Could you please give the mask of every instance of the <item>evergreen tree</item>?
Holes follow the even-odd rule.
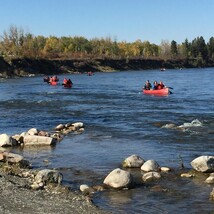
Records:
[[[172,39],[171,46],[171,53],[173,57],[178,55],[177,42],[173,40]]]
[[[214,59],[214,37],[211,37],[209,40],[208,45],[207,43],[208,55],[210,59]]]

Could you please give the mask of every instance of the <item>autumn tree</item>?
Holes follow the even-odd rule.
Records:
[[[12,25],[9,28],[9,30],[3,32],[3,36],[1,36],[1,44],[3,54],[6,56],[20,57],[22,54],[22,47],[24,40],[24,38],[25,34],[23,29],[21,28],[17,28],[16,26]]]
[[[170,56],[171,45],[170,45],[169,41],[165,40],[162,40],[160,46],[160,56],[165,59],[169,58]]]

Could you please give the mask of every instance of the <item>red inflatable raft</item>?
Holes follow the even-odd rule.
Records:
[[[154,89],[150,90],[144,90],[143,88],[143,92],[144,94],[153,95],[161,95],[159,96],[164,95],[168,95],[170,93],[169,88],[162,88],[164,89],[152,90]]]
[[[52,81],[48,83],[51,85],[56,86],[57,84],[57,82],[56,81]]]

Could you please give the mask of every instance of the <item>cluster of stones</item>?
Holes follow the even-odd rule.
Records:
[[[17,154],[6,152],[1,152],[0,155],[1,171],[2,169],[4,173],[28,179],[28,183],[29,187],[35,190],[42,189],[46,187],[50,184],[56,184],[58,187],[61,183],[63,177],[61,173],[56,170],[48,169],[44,169],[39,171],[33,170],[31,168],[29,161],[25,160],[22,156]]]
[[[1,148],[0,154],[0,158],[1,168],[4,172],[10,174],[25,178],[29,178],[29,186],[33,189],[41,189],[45,188],[48,184],[55,184],[60,185],[63,177],[61,173],[55,170],[48,169],[44,169],[38,172],[35,170],[31,170],[31,164],[20,155],[4,151],[4,148]],[[54,132],[40,131],[36,128],[32,128],[26,132],[12,136],[5,134],[0,134],[0,147],[17,146],[42,146],[53,145],[63,139],[63,135],[73,132],[81,133],[84,129],[84,124],[81,122],[74,123],[60,124],[54,128]]]
[[[161,178],[162,173],[166,173],[172,170],[168,167],[161,166],[154,160],[149,160],[145,161],[144,159],[137,155],[131,155],[125,159],[122,163],[123,169],[117,168],[110,172],[104,180],[102,186],[99,190],[102,190],[106,188],[121,189],[125,188],[134,187],[134,182],[133,175],[125,168],[139,168],[141,172],[142,176],[142,182],[150,182],[155,181]],[[214,156],[201,156],[191,161],[191,165],[193,168],[193,172],[183,173],[179,176],[187,178],[195,177],[194,171],[204,173],[208,176],[205,182],[210,184],[214,184]],[[93,192],[99,189],[96,187],[90,187],[84,184],[80,186],[80,190],[84,192]],[[210,199],[214,201],[214,187],[210,195]]]
[[[134,182],[133,175],[127,170],[124,169],[128,168],[140,168],[143,173],[142,179],[144,182],[148,182],[157,180],[161,178],[161,172],[165,172],[165,173],[170,171],[170,167],[160,167],[158,163],[154,160],[149,160],[145,161],[144,159],[137,155],[132,155],[128,157],[122,162],[122,167],[123,169],[117,168],[110,172],[106,177],[103,182],[103,184],[104,185],[94,187],[90,187],[85,184],[84,184],[80,186],[80,190],[84,192],[93,192],[97,190],[98,189],[97,187],[101,190],[108,188],[119,189],[129,188],[133,188],[135,184]]]
[[[12,146],[27,145],[53,145],[55,144],[62,139],[62,136],[70,133],[71,132],[76,132],[80,133],[80,132],[84,131],[84,124],[81,122],[77,122],[75,123],[59,124],[59,125],[55,127],[54,132],[52,132],[42,131],[35,128],[32,128],[26,132],[12,136],[5,134],[1,134],[0,137],[0,147]]]

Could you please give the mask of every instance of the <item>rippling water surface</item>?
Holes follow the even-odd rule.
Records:
[[[20,153],[30,160],[35,168],[57,168],[64,174],[64,184],[68,185],[77,190],[80,184],[96,185],[101,184],[108,173],[119,166],[125,158],[136,153],[146,160],[154,159],[162,166],[168,166],[174,170],[168,175],[164,175],[160,182],[149,184],[142,184],[139,180],[139,185],[132,190],[108,191],[95,194],[94,199],[95,204],[114,213],[178,213],[182,212],[195,213],[211,213],[214,209],[214,203],[209,200],[209,195],[214,186],[205,184],[206,175],[198,178],[186,179],[179,178],[181,159],[187,171],[191,168],[190,162],[195,158],[201,155],[213,155],[214,145],[214,107],[213,103],[214,97],[213,90],[214,68],[207,69],[197,69],[167,70],[163,73],[158,70],[103,73],[97,73],[93,76],[81,75],[66,75],[73,80],[74,85],[73,89],[65,89],[60,86],[50,86],[43,82],[42,77],[38,77],[4,80],[0,80],[0,110],[1,114],[0,133],[14,134],[23,132],[33,127],[43,130],[51,131],[56,125],[62,123],[82,121],[85,125],[85,130],[81,135],[69,134],[58,144],[54,147],[24,148],[25,150],[13,149],[13,151]],[[147,79],[151,81],[162,81],[168,86],[173,87],[171,95],[164,97],[143,95],[141,89]],[[163,128],[170,123],[183,127],[182,130]],[[130,170],[133,174],[140,178],[141,174],[140,170]],[[61,83],[65,75],[59,76]],[[48,159],[48,163],[43,161]]]

